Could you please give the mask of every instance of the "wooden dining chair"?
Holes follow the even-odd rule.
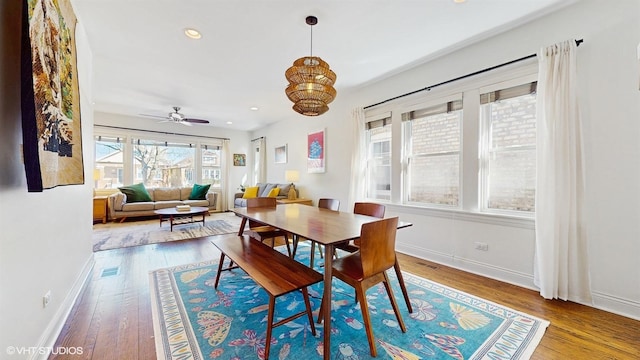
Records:
[[[280,236],[284,237],[289,257],[292,257],[292,253],[288,239],[290,235],[286,232],[268,225],[263,224],[249,219],[249,226],[248,235],[253,238],[263,242],[268,239],[271,239],[271,247],[275,247],[275,238]],[[258,197],[256,198],[251,198],[247,199],[247,209],[260,207],[273,208],[277,207],[276,198],[268,197]]]
[[[333,261],[332,276],[341,280],[355,289],[356,293],[356,300],[361,302],[360,306],[368,339],[371,355],[376,358],[377,354],[366,294],[366,290],[382,282],[385,288],[402,332],[406,332],[406,328],[396,302],[386,271],[394,266],[396,260],[395,251],[395,244],[398,218],[394,217],[363,224],[361,228],[361,243],[358,251]],[[321,306],[317,321],[320,323],[323,315],[323,306]],[[322,302],[331,300],[323,298]]]
[[[366,202],[356,202],[354,205],[354,213],[364,215],[383,218],[385,213],[385,206],[381,204]],[[399,263],[396,256],[394,268],[407,307],[409,312],[413,314],[413,311],[408,294]],[[354,241],[336,246],[336,248],[352,253],[358,251],[361,239],[355,239]],[[395,256],[395,249],[394,254]]]

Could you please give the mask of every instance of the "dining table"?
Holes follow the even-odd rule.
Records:
[[[242,218],[238,235],[243,235],[247,220],[251,220],[280,229],[299,238],[304,238],[324,246],[324,288],[323,297],[329,301],[322,301],[324,307],[323,312],[324,329],[323,334],[323,359],[330,359],[331,312],[332,270],[335,245],[359,238],[361,233],[361,228],[363,224],[380,220],[379,218],[347,212],[343,212],[294,203],[295,204],[284,204],[268,208],[235,208],[230,210]],[[408,222],[398,221],[398,229],[413,226]]]

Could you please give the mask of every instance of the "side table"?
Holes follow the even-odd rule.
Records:
[[[108,211],[107,210],[107,202],[108,196],[97,196],[93,198],[93,219],[94,223],[97,221],[102,221],[103,225],[105,222],[106,224]]]

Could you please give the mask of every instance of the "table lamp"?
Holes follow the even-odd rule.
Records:
[[[291,185],[288,194],[288,199],[293,200],[297,199],[297,195],[295,190],[295,186],[293,183],[299,180],[299,172],[295,170],[286,170],[285,173],[285,179],[286,181],[291,183]]]

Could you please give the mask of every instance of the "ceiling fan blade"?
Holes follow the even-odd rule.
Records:
[[[183,120],[184,121],[179,121],[180,124],[188,126],[193,126],[192,124],[188,122]]]
[[[210,121],[201,119],[186,118],[182,120],[185,122],[196,123],[206,124],[210,123]]]
[[[163,119],[167,119],[167,116],[152,115],[148,114],[138,114],[141,116],[157,118]]]

